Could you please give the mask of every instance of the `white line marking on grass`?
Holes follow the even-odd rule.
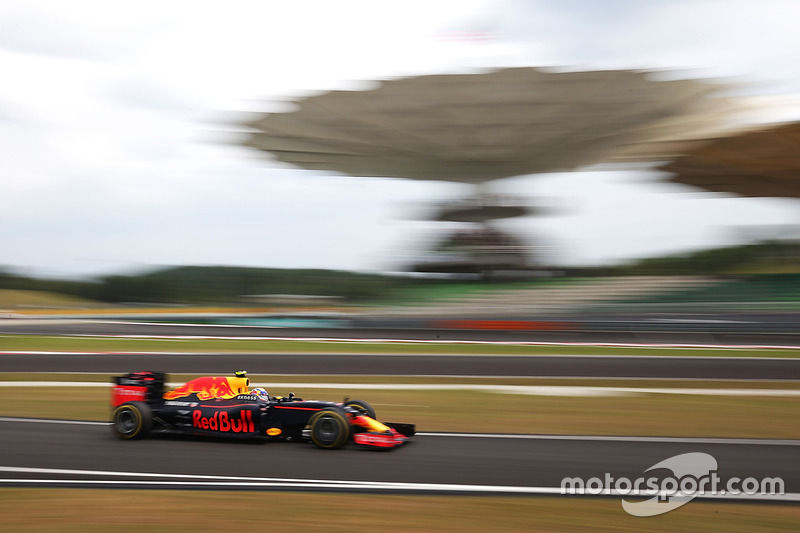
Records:
[[[321,356],[392,357],[479,358],[483,357],[502,358],[560,358],[644,360],[648,359],[693,360],[721,360],[795,361],[799,359],[793,354],[786,357],[735,355],[716,356],[710,355],[675,355],[601,354],[506,354],[481,353],[477,354],[449,353],[439,353],[433,354],[421,352],[411,353],[366,353],[344,352],[313,352],[305,353],[281,351],[222,352],[152,351],[49,351],[3,350],[0,355],[45,355],[68,356],[119,356],[134,355],[179,356],[209,356],[246,355]],[[690,348],[684,346],[650,345],[648,346],[616,346],[623,348],[633,348],[640,347],[658,349],[676,349],[680,348],[695,349],[725,349],[745,351],[749,349],[756,350],[764,349],[787,350],[800,349],[800,347],[778,346],[745,347],[737,346],[698,346]],[[609,347],[604,345],[587,345],[585,347]]]
[[[646,382],[729,383],[734,384],[741,383],[758,384],[765,383],[785,385],[800,384],[800,379],[788,378],[726,378],[692,377],[602,376],[576,376],[564,375],[556,376],[524,375],[490,375],[418,374],[304,374],[248,374],[253,384],[257,383],[259,379],[291,378],[364,379],[426,379],[473,380],[479,382],[510,380],[542,382],[568,381],[621,382]],[[286,386],[294,384],[293,382],[277,382],[271,382],[281,386]],[[183,374],[187,376],[187,380],[199,374]],[[544,386],[571,386],[569,385],[540,385]],[[42,372],[49,375],[58,374],[51,372]],[[170,374],[175,377],[181,374]],[[33,373],[24,373],[28,376]],[[605,387],[603,384],[596,387]]]
[[[11,479],[0,479],[1,485],[21,485],[107,487],[125,487],[136,486],[148,488],[171,488],[175,489],[204,488],[242,490],[251,489],[282,489],[311,491],[330,490],[370,491],[432,493],[491,494],[543,495],[573,496],[564,493],[563,488],[557,487],[447,484],[378,482],[370,483],[358,481],[328,481],[304,480],[299,483],[294,482],[254,481],[167,481],[145,480],[81,480],[59,479]],[[726,494],[698,494],[694,498],[703,499],[717,499],[745,501],[786,502],[800,502],[800,494],[796,493],[770,495]],[[604,489],[598,493],[585,491],[574,495],[579,496],[652,497],[656,494],[636,491],[630,492],[622,492],[611,489]],[[665,497],[669,495],[666,491],[662,493]]]
[[[743,346],[738,345],[677,343],[654,344],[650,343],[615,343],[516,341],[468,340],[442,339],[413,339],[367,338],[318,337],[251,336],[182,335],[115,334],[90,335],[86,334],[69,334],[68,337],[85,337],[108,338],[184,340],[264,340],[316,342],[412,344],[418,344],[489,345],[579,347],[619,347],[642,348],[675,348],[698,349],[716,348],[727,349],[783,349],[800,350],[800,346],[764,345]],[[138,323],[132,323],[156,326],[166,325],[179,326],[183,324]],[[195,324],[190,326],[208,326]]]
[[[247,373],[254,383],[257,379],[298,378],[332,378],[343,379],[356,378],[371,379],[402,378],[425,379],[465,379],[481,381],[514,380],[559,381],[620,381],[637,382],[641,381],[672,382],[740,382],[744,383],[761,382],[766,382],[786,384],[800,383],[800,379],[785,378],[773,379],[728,378],[694,377],[673,377],[589,376],[552,375],[542,376],[509,375],[429,374],[312,374]],[[110,376],[107,372],[59,371],[35,371],[23,373],[27,376],[45,375]],[[186,382],[199,373],[169,373],[173,377],[186,376]],[[1,374],[23,374],[20,372],[6,372]],[[769,360],[782,360],[779,358],[758,358]]]
[[[301,483],[348,483],[369,485],[381,483],[380,482],[362,481],[316,480],[297,478],[280,478],[268,477],[232,476],[165,473],[151,473],[116,471],[103,471],[72,469],[62,469],[27,467],[0,466],[0,472],[29,473],[66,475],[77,475],[121,477],[160,478],[172,479],[244,481],[278,482]]]
[[[0,479],[0,485],[34,485],[53,486],[62,485],[107,486],[133,486],[173,488],[201,487],[206,488],[251,489],[260,488],[265,489],[338,490],[408,492],[433,493],[437,492],[460,493],[482,493],[544,495],[564,495],[562,487],[487,485],[393,482],[346,480],[324,480],[293,478],[271,478],[177,474],[54,469],[0,466],[0,471],[12,473],[26,473],[110,477],[127,477],[140,479],[18,479],[12,478]],[[800,493],[789,493],[781,495],[696,495],[702,499],[754,500],[781,502],[800,502]],[[636,493],[620,492],[613,489],[605,489],[598,494],[587,492],[576,495],[623,496],[636,496]],[[163,478],[180,480],[164,482]],[[642,492],[642,496],[654,496]]]
[[[322,389],[424,391],[470,391],[490,393],[559,397],[605,397],[650,394],[660,394],[749,397],[800,397],[800,390],[787,389],[709,388],[667,388],[579,386],[534,385],[464,384],[437,384],[399,383],[392,384],[284,382],[255,382],[251,385],[271,389]],[[113,384],[104,382],[31,381],[0,381],[0,387],[22,387],[45,388],[71,387],[108,388]],[[173,382],[165,384],[169,387],[181,386],[183,382]]]
[[[131,480],[75,480],[53,479],[0,479],[0,485],[86,486],[109,487],[123,487],[138,486],[157,489],[183,489],[200,488],[241,490],[248,489],[274,489],[316,491],[332,490],[371,491],[435,493],[439,492],[456,493],[479,493],[546,495],[561,495],[561,488],[524,487],[479,485],[421,484],[377,483],[369,486],[359,482],[344,482],[328,483],[311,481],[304,483],[266,482],[220,482],[198,481],[153,481]]]
[[[450,438],[479,438],[502,439],[537,440],[568,441],[628,442],[675,444],[728,445],[755,445],[778,446],[800,446],[800,440],[786,439],[721,438],[685,437],[663,437],[629,436],[589,435],[564,435],[512,434],[464,433],[432,432],[419,432],[414,436]]]
[[[79,425],[83,425],[106,426],[110,425],[110,422],[88,421],[69,420],[47,419],[41,419],[9,417],[0,417],[0,422],[16,422],[37,423],[56,424]]]
[[[468,433],[444,432],[419,432],[414,436],[423,437],[446,438],[478,438],[524,440],[579,441],[621,442],[664,443],[715,445],[719,444],[734,445],[784,446],[800,446],[800,440],[792,439],[723,438],[705,437],[668,437],[634,436],[592,435],[519,434]],[[45,419],[4,417],[0,417],[0,422],[16,422],[79,425],[110,426],[110,422]],[[22,468],[20,467],[0,467],[0,471],[12,471],[8,468]],[[158,474],[162,477],[174,476],[171,474]],[[230,477],[210,476],[222,479],[227,479]],[[156,474],[134,474],[148,476]],[[274,479],[272,478],[257,478],[261,479]]]

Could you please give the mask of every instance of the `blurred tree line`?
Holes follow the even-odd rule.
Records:
[[[743,275],[800,273],[800,241],[767,241],[748,245],[709,249],[640,260],[608,269],[610,275]]]
[[[404,277],[317,269],[280,269],[214,266],[182,266],[133,275],[113,275],[85,281],[40,279],[13,274],[9,271],[0,271],[0,289],[49,291],[108,303],[150,303],[159,304],[182,303],[226,303],[253,304],[252,296],[284,294],[295,295],[338,297],[350,302],[358,302],[378,299],[388,291],[393,291],[415,282]]]
[[[0,289],[48,291],[107,303],[189,304],[254,304],[253,295],[295,295],[336,297],[351,303],[388,301],[410,289],[424,289],[449,283],[495,285],[507,283],[503,280],[481,281],[412,278],[404,275],[382,275],[318,269],[278,269],[220,266],[181,266],[133,275],[113,275],[85,281],[43,279],[24,276],[0,269]],[[573,277],[644,275],[708,275],[737,277],[790,275],[794,280],[800,272],[800,242],[781,241],[707,250],[641,260],[618,266],[578,268],[551,268],[549,272],[558,272],[560,276]]]

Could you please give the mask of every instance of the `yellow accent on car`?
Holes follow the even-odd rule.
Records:
[[[390,428],[382,423],[378,421],[367,416],[355,417],[354,421],[356,424],[367,429],[371,431],[381,432],[385,432],[390,430]]]
[[[218,398],[232,398],[240,394],[245,394],[249,391],[248,387],[250,383],[249,378],[243,377],[209,376],[194,379],[170,391],[166,392],[162,397],[166,400],[171,400],[187,396],[191,394],[197,394],[199,400],[204,400]]]

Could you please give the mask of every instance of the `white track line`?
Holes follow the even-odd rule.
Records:
[[[402,383],[390,384],[344,383],[282,382],[253,382],[253,386],[257,386],[272,389],[325,389],[378,390],[471,391],[491,393],[559,397],[603,397],[650,394],[751,397],[800,397],[800,390],[794,389],[714,388],[678,388],[579,386],[539,385],[459,384],[434,384]],[[73,387],[108,388],[112,383],[102,382],[32,381],[0,381],[0,387],[23,387],[44,388]],[[170,387],[178,387],[182,383],[166,383]]]
[[[661,443],[717,445],[718,444],[743,445],[790,446],[800,446],[800,440],[782,439],[717,438],[685,437],[614,436],[600,435],[571,435],[509,434],[473,433],[423,432],[419,432],[415,436],[446,438],[479,438],[504,439],[574,441],[626,442]],[[110,422],[47,419],[0,417],[0,423],[5,422],[81,425],[110,426]]]
[[[109,426],[111,422],[88,421],[70,420],[48,419],[20,418],[12,417],[0,417],[0,422],[13,422],[36,423],[56,424],[77,425]]]
[[[715,360],[794,361],[800,359],[793,354],[787,357],[750,356],[746,355],[739,356],[679,355],[636,355],[614,354],[606,355],[576,354],[445,354],[405,353],[321,353],[261,352],[181,352],[159,351],[45,351],[2,350],[0,355],[25,355],[92,356],[154,355],[161,356],[204,356],[227,355],[280,355],[313,356],[317,355],[371,357],[418,357],[423,356],[441,358],[474,358],[489,357],[498,358],[502,357],[525,358],[560,358],[640,360],[657,359],[682,360]],[[795,347],[762,347],[760,348],[791,349]],[[666,346],[650,346],[654,348],[666,348]],[[732,348],[741,349],[741,347],[730,347]]]
[[[1,472],[137,478],[141,479],[119,479],[97,480],[75,479],[18,479],[12,478],[0,479],[0,485],[18,485],[69,486],[73,485],[96,486],[137,486],[165,488],[188,488],[267,489],[338,490],[408,492],[432,493],[437,492],[460,493],[481,493],[543,495],[566,495],[560,487],[481,485],[335,480],[296,479],[290,478],[269,478],[175,474],[54,469],[0,466]],[[800,502],[800,494],[789,493],[781,495],[696,495],[699,499],[754,500],[776,502]],[[609,488],[597,494],[582,493],[577,496],[655,496],[649,493],[622,493]],[[167,481],[162,479],[181,479]]]
[[[323,480],[313,480],[298,478],[283,478],[239,476],[200,475],[194,474],[152,473],[113,471],[104,471],[69,469],[0,466],[0,472],[70,475],[122,477],[156,478],[173,479],[196,480],[266,482],[297,483],[322,483],[339,484],[343,483],[369,485],[381,484],[384,482],[361,481]]]
[[[800,440],[784,439],[721,438],[683,437],[663,437],[629,436],[585,435],[548,435],[526,434],[453,433],[439,432],[420,432],[415,435],[418,436],[452,438],[487,438],[533,440],[576,441],[621,442],[661,443],[670,444],[691,444],[714,445],[720,444],[741,445],[792,446],[800,446]]]
[[[382,378],[390,377],[394,378],[433,379],[464,379],[488,381],[499,380],[527,379],[541,381],[562,381],[566,380],[587,381],[650,381],[723,382],[740,382],[767,381],[775,383],[800,383],[800,379],[760,379],[738,378],[642,377],[620,376],[605,376],[601,377],[585,376],[555,375],[537,376],[469,374],[393,374],[389,375],[371,374],[315,374],[247,373],[250,378],[268,378],[272,379],[285,378],[335,378],[339,379],[360,378]],[[23,373],[27,376],[50,375],[102,376],[109,377],[112,373],[88,371],[30,371]],[[198,373],[179,372],[170,374],[170,376],[186,376],[188,381]],[[19,374],[23,372],[6,372],[5,374]]]
[[[141,335],[123,334],[118,335],[108,334],[95,335],[83,334],[69,334],[68,337],[116,338],[139,339],[209,340],[265,340],[288,341],[361,343],[418,344],[443,344],[541,346],[582,347],[618,347],[641,348],[675,348],[698,349],[716,348],[721,349],[781,349],[800,350],[800,346],[764,345],[743,346],[739,345],[678,343],[663,344],[641,343],[604,343],[582,342],[552,342],[518,341],[462,340],[438,339],[412,339],[366,338],[319,337],[250,336],[177,335]],[[134,322],[131,324],[159,326],[181,326],[185,324],[140,323]],[[188,326],[204,327],[209,325],[192,324]],[[130,324],[125,321],[118,324]]]

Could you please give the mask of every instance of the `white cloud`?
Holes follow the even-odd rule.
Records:
[[[0,182],[4,191],[0,199],[0,241],[6,263],[72,273],[107,271],[122,265],[204,263],[373,269],[415,236],[413,228],[392,219],[404,204],[455,194],[459,187],[429,183],[357,180],[287,169],[238,147],[215,144],[217,121],[229,111],[264,110],[272,100],[319,90],[360,87],[358,80],[465,70],[493,65],[576,65],[588,68],[691,67],[714,73],[781,82],[784,89],[800,78],[793,55],[800,46],[792,1],[595,2],[591,1],[428,2],[310,1],[279,3],[239,0],[224,3],[144,0],[128,6],[99,1],[77,0],[70,2],[7,2],[0,6],[0,61],[5,77],[0,87]],[[618,238],[623,221],[591,200],[614,193],[608,204],[621,211],[637,204],[659,242],[714,243],[718,226],[738,222],[715,208],[691,220],[698,230],[676,231],[672,197],[618,185],[580,194],[544,179],[524,179],[526,190],[563,196],[586,213],[549,221],[553,233],[574,260],[654,251],[643,230]],[[487,39],[450,38],[455,32],[486,31]],[[663,203],[666,207],[649,210],[645,202]]]

